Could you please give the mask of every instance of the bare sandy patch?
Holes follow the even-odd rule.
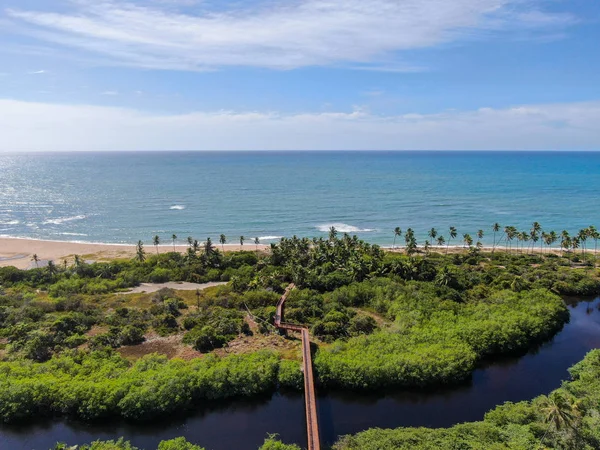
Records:
[[[208,288],[228,284],[225,282],[213,282],[198,284],[200,283],[178,282],[168,282],[166,283],[143,283],[139,286],[123,292],[121,293],[126,294],[153,293],[159,291],[160,289],[167,288],[175,290],[183,290],[188,291],[203,290]]]

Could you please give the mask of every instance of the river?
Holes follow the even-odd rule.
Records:
[[[444,389],[421,391],[402,391],[373,394],[364,394],[331,392],[319,394],[318,403],[321,438],[324,444],[331,444],[341,435],[355,433],[373,427],[391,428],[409,426],[445,427],[461,422],[481,420],[487,411],[506,401],[517,401],[530,399],[559,387],[562,380],[569,378],[567,368],[582,359],[589,350],[600,347],[600,297],[592,300],[569,303],[571,320],[552,340],[520,357],[505,358],[484,364],[474,372],[472,379],[468,384]],[[261,399],[231,401],[204,407],[193,414],[183,418],[174,418],[156,423],[139,425],[120,422],[97,424],[89,424],[68,420],[51,420],[34,424],[0,427],[0,450],[47,450],[59,440],[73,445],[86,443],[98,439],[112,439],[123,436],[142,449],[154,450],[161,440],[182,436],[211,450],[256,450],[268,433],[278,433],[284,442],[306,445],[304,402],[301,394],[277,394]]]

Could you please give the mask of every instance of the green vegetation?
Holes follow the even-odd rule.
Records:
[[[121,417],[132,420],[146,420],[179,412],[201,404],[206,401],[241,396],[247,397],[273,391],[277,382],[279,358],[272,352],[264,351],[246,355],[236,355],[223,358],[211,356],[186,362],[179,360],[168,361],[165,357],[150,355],[131,363],[111,351],[107,350],[102,352],[66,352],[44,363],[38,363],[22,360],[0,363],[0,421],[11,422],[61,414],[75,416],[88,420],[112,417]]]
[[[486,450],[506,450],[557,449],[590,450],[600,448],[600,350],[592,350],[584,359],[569,370],[572,379],[548,395],[542,395],[532,400],[515,403],[508,402],[487,413],[483,421],[456,425],[450,428],[431,429],[425,428],[371,429],[354,435],[344,436],[333,446],[333,450],[451,450],[459,449]],[[127,442],[119,441],[97,442],[78,448],[85,450],[137,450]],[[199,450],[200,447],[190,444],[183,437],[160,443],[158,450]],[[300,450],[299,446],[282,444],[273,436],[269,436],[258,450]],[[57,444],[54,450],[66,450],[70,447],[64,444]]]
[[[96,441],[88,445],[72,447],[67,444],[61,443],[56,444],[52,450],[71,450],[76,448],[78,450],[142,450],[132,446],[128,441],[124,441],[122,438],[116,441]],[[189,443],[185,438],[181,437],[174,439],[160,442],[156,450],[204,450],[204,448],[194,444]],[[276,439],[276,435],[272,435],[267,438],[262,446],[257,450],[300,450],[300,447],[296,445],[288,445],[283,443]]]
[[[76,256],[73,266],[55,265],[24,271],[9,267],[0,270],[0,420],[6,423],[44,415],[67,415],[90,419],[121,417],[132,420],[147,420],[185,410],[204,401],[272,392],[279,387],[303,390],[299,351],[293,348],[294,337],[280,338],[272,324],[277,300],[290,281],[298,286],[286,303],[286,321],[308,326],[317,347],[314,362],[318,385],[346,389],[381,389],[394,386],[409,387],[457,383],[469,377],[479,360],[525,351],[554,335],[569,318],[560,296],[600,294],[600,280],[595,258],[585,254],[530,254],[521,246],[519,253],[484,251],[464,235],[465,251],[448,255],[448,246],[439,253],[417,245],[414,229],[394,230],[394,237],[405,237],[406,253],[392,253],[331,229],[328,239],[289,238],[271,246],[270,252],[250,251],[223,253],[208,240],[202,244],[190,237],[186,254],[159,251],[160,238],[153,240],[157,253],[147,255],[140,241],[133,260],[89,264]],[[143,282],[222,281],[228,284],[193,293],[164,289],[152,294],[125,294],[123,290]],[[147,341],[185,348],[189,362],[135,351]],[[459,237],[456,229],[450,227],[447,241],[435,228],[428,231],[429,238],[441,245]],[[495,244],[512,236],[512,229],[497,226]],[[539,226],[528,236],[544,237]]]
[[[334,450],[423,450],[486,449],[496,450],[507,449],[520,450],[543,449],[577,449],[588,450],[600,448],[600,350],[593,350],[584,359],[570,369],[572,380],[547,396],[543,395],[529,402],[506,403],[487,413],[482,422],[466,423],[449,428],[436,429],[420,428],[402,428],[391,430],[371,429],[353,436],[344,436],[333,446]]]
[[[340,341],[331,347],[318,353],[315,362],[320,381],[327,385],[354,389],[381,388],[388,386],[423,386],[428,384],[456,382],[469,377],[477,360],[489,356],[520,351],[554,334],[568,318],[568,311],[559,297],[544,290],[535,290],[526,292],[498,291],[479,302],[460,303],[452,299],[453,293],[437,289],[426,283],[416,282],[395,282],[388,279],[382,279],[352,285],[333,292],[332,297],[342,303],[373,308],[394,323],[384,331]],[[367,304],[361,304],[364,298],[369,299]]]

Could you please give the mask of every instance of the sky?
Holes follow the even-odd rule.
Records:
[[[0,5],[0,151],[257,150],[600,150],[600,0],[77,0],[1,0]]]

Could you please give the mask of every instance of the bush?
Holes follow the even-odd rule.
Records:
[[[131,325],[127,325],[122,329],[120,333],[120,337],[121,345],[134,345],[142,343],[145,340],[144,335],[144,330],[140,328]]]
[[[303,390],[304,382],[303,373],[301,369],[301,364],[299,361],[289,360],[282,360],[280,363],[278,377],[279,385],[286,388],[297,390]]]
[[[190,443],[184,438],[180,437],[175,439],[160,442],[157,450],[205,450],[201,447]]]
[[[214,350],[214,349],[223,347],[227,342],[226,336],[219,334],[215,328],[209,325],[192,330],[188,335],[186,342],[191,342],[194,348],[195,349],[201,352],[208,352]]]
[[[11,422],[60,414],[72,415],[88,420],[119,416],[134,420],[146,420],[182,411],[204,400],[212,400],[238,396],[250,396],[272,391],[276,384],[279,360],[273,352],[265,352],[221,358],[212,355],[186,362],[179,360],[169,361],[165,358],[154,355],[146,356],[132,364],[114,353],[105,351],[89,353],[72,352],[43,363],[35,363],[24,361],[0,362],[0,422]]]

